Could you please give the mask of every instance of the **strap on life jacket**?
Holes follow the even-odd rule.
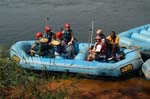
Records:
[[[100,42],[101,43],[97,43],[94,47],[95,50],[99,44],[103,47],[101,47],[101,52],[100,50],[99,54],[105,54],[106,52],[106,45]]]
[[[48,55],[49,50],[49,46],[48,42],[44,43],[40,42],[38,46],[39,46],[39,50],[38,54],[42,56]]]
[[[72,30],[71,29],[67,31],[66,30],[64,31],[63,38],[67,44],[71,39],[71,34]]]

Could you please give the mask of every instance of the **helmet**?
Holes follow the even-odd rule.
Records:
[[[61,31],[60,31],[56,33],[56,38],[60,39],[62,36],[63,35]]]
[[[42,37],[42,33],[41,32],[37,32],[36,35],[37,40],[38,38]]]
[[[70,28],[70,24],[67,23],[63,26],[66,28]]]
[[[96,33],[98,34],[102,34],[103,32],[103,30],[102,29],[98,29]]]
[[[52,30],[51,29],[49,26],[45,26],[45,31],[46,33]]]

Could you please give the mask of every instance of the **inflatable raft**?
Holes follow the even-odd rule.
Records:
[[[140,51],[149,55],[150,55],[150,24],[145,24],[147,25],[140,26],[129,30],[121,33],[117,35],[120,37],[119,43],[121,46],[132,47],[141,47]]]
[[[111,76],[117,77],[134,71],[138,69],[142,66],[143,62],[142,58],[141,60],[141,56],[137,51],[126,49],[122,49],[125,55],[125,58],[122,60],[117,62],[103,61],[86,61],[87,52],[89,44],[87,43],[78,43],[76,47],[75,48],[79,50],[74,59],[67,59],[63,57],[59,56],[54,57],[54,58],[38,56],[31,56],[27,54],[27,52],[30,48],[34,41],[19,41],[12,45],[10,49],[10,53],[11,59],[18,63],[21,67],[28,69],[39,70],[52,71],[56,71],[77,73],[94,75]]]
[[[148,59],[142,66],[142,71],[144,74],[147,80],[150,80],[150,59]]]

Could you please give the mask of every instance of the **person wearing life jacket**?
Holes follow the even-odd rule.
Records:
[[[98,35],[102,38],[102,42],[106,43],[106,38],[104,34],[103,35],[103,30],[102,29],[98,29],[96,33],[96,35]]]
[[[115,31],[111,31],[110,35],[108,35],[106,39],[107,39],[109,49],[110,53],[110,58],[107,60],[115,60],[116,58],[116,53],[119,53],[120,49],[119,48],[119,37],[117,36]]]
[[[106,49],[104,48],[106,48],[104,43],[102,42],[102,38],[98,35],[97,34],[95,41],[96,39],[96,41],[92,49],[90,51],[89,49],[89,54],[87,58],[87,61],[97,60],[101,60],[102,57],[100,56],[105,55],[106,51],[105,53]]]
[[[55,34],[56,38],[56,41],[53,41],[52,43],[55,47],[55,54],[57,55],[61,55],[62,53],[66,53],[66,43],[63,39],[63,37],[62,39],[63,33],[60,31],[56,32],[56,36]]]
[[[73,32],[72,31],[70,27],[71,27],[70,24],[66,23],[64,26],[64,30],[62,31],[63,35],[63,38],[67,45],[69,45],[73,44],[74,40]]]
[[[36,37],[36,41],[35,42],[31,47],[29,51],[30,53],[30,55],[34,56],[35,55],[44,56],[48,55],[49,51],[48,49],[49,45],[48,43],[48,39],[44,38],[43,37],[43,36],[41,32],[37,32],[35,36]]]
[[[70,51],[71,55],[71,57],[74,57],[74,49],[73,45],[74,41],[74,36],[72,31],[70,27],[71,27],[70,24],[66,23],[64,26],[65,29],[62,31],[63,35],[63,39],[66,43],[67,46],[69,46],[68,49]]]
[[[106,60],[108,57],[108,50],[109,52],[108,47],[108,43],[106,39],[106,36],[104,34],[102,29],[98,29],[96,33],[96,35],[100,36],[102,39],[101,44],[102,42],[104,46],[105,44],[105,50]]]
[[[45,26],[44,32],[45,30],[43,37],[48,39],[49,44],[55,37],[54,34],[55,33],[51,31],[51,27],[49,26]]]

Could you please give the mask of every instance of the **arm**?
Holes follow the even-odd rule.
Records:
[[[117,45],[119,45],[119,38],[120,37],[116,36],[115,43]]]
[[[69,43],[68,41],[68,45],[71,45],[73,43],[74,39],[74,36],[72,31],[71,33],[71,39]]]
[[[106,37],[106,39],[109,45],[110,43],[111,45],[111,39],[110,35]]]
[[[29,54],[34,55],[35,54],[35,50],[34,49],[37,45],[36,41],[31,47],[29,51]]]

